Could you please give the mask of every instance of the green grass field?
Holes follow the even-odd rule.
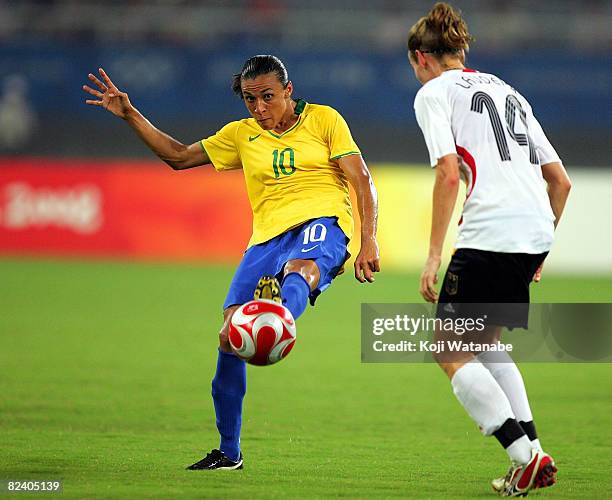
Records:
[[[398,497],[493,497],[488,480],[506,471],[507,457],[494,439],[484,439],[453,396],[447,379],[435,365],[360,364],[359,302],[417,302],[416,277],[383,272],[374,285],[360,285],[349,275],[342,276],[298,322],[298,343],[288,359],[271,368],[248,367],[242,445],[246,460],[244,471],[213,473],[184,471],[184,467],[218,445],[209,385],[215,368],[220,309],[233,269],[227,267],[5,260],[0,262],[0,478],[63,478],[64,497],[149,498]],[[558,486],[531,494],[538,497],[595,498],[612,495],[612,364],[523,364],[523,370],[543,445],[555,457],[560,470]],[[612,302],[612,279],[545,278],[533,293],[534,301],[581,301]]]

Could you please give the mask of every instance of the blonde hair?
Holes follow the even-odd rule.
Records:
[[[411,27],[408,37],[408,47],[409,55],[414,58],[416,50],[433,54],[439,58],[446,54],[459,55],[462,50],[468,51],[470,42],[475,39],[468,33],[468,28],[459,11],[454,10],[452,6],[443,2],[437,2],[426,16],[421,18]]]

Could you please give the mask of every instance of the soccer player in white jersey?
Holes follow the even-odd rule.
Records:
[[[408,56],[416,77],[422,85],[414,101],[416,117],[425,138],[435,175],[432,222],[429,253],[421,278],[420,292],[428,302],[438,302],[438,318],[445,314],[466,315],[489,305],[486,328],[479,340],[490,344],[499,342],[502,328],[527,327],[530,281],[539,281],[542,264],[553,242],[554,229],[562,214],[571,185],[560,159],[547,139],[528,102],[516,90],[494,75],[465,68],[465,53],[472,38],[462,17],[447,3],[437,3],[426,17],[422,18],[411,28],[408,39]],[[513,461],[507,475],[492,481],[493,489],[503,496],[525,495],[533,488],[549,486],[555,482],[556,467],[552,458],[542,450],[536,431],[522,376],[508,353],[445,352],[437,355],[435,359],[449,377],[456,397],[485,435],[495,435]],[[467,193],[454,252],[438,296],[436,288],[442,248],[455,203],[461,177],[466,181]],[[510,313],[499,305],[509,303],[520,305]],[[445,334],[437,330],[436,340],[445,339]]]

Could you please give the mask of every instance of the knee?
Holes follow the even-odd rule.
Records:
[[[467,363],[471,361],[474,357],[450,355],[447,353],[436,353],[432,355],[434,359],[450,380],[452,380],[456,372]]]
[[[296,273],[302,276],[312,290],[317,287],[320,277],[320,272],[316,263],[311,260],[303,260],[297,259],[287,262],[284,268],[283,276],[293,273]]]
[[[439,353],[437,352],[432,353],[432,355],[433,360],[440,366],[440,368],[444,369],[443,365],[445,364],[445,357]]]
[[[219,346],[222,351],[227,352],[232,352],[231,346],[229,340],[229,331],[231,318],[234,312],[238,306],[232,306],[224,311],[224,319],[223,324],[219,332]]]
[[[448,366],[458,361],[458,358],[454,352],[448,352],[444,350],[439,350],[441,351],[436,351],[432,352],[432,358],[446,373]]]
[[[437,364],[448,377],[450,380],[454,374],[455,370],[453,368],[453,363],[448,361],[445,357],[438,354],[434,354],[433,357]]]
[[[229,326],[224,325],[220,331],[219,334],[219,346],[222,351],[227,352],[231,352],[231,346],[229,342]]]

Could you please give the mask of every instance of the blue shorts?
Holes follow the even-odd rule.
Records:
[[[324,217],[308,221],[279,235],[271,240],[251,247],[247,249],[233,278],[223,306],[224,309],[232,305],[245,303],[253,299],[254,290],[262,275],[274,275],[281,280],[283,276],[283,268],[288,261],[295,259],[304,259],[313,260],[318,266],[320,273],[320,278],[317,288],[310,293],[310,301],[313,306],[318,295],[328,288],[334,278],[340,271],[349,254],[347,248],[349,240],[337,223],[337,217]]]

